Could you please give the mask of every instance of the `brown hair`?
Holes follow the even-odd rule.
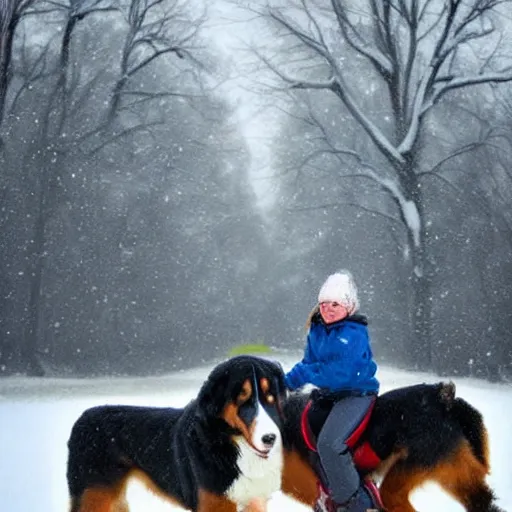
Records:
[[[315,315],[315,314],[319,313],[320,309],[320,305],[318,304],[316,304],[309,314],[306,321],[305,328],[306,332],[308,332],[311,326],[312,320]]]

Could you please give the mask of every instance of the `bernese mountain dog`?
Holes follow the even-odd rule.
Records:
[[[183,408],[163,408],[116,405],[99,406],[86,410],[73,426],[68,444],[67,479],[71,503],[70,512],[128,512],[125,493],[128,480],[133,477],[143,480],[151,490],[169,502],[191,511],[204,512],[234,512],[242,510],[254,499],[259,498],[266,500],[281,487],[283,457],[281,431],[282,423],[280,404],[286,392],[282,369],[279,364],[263,358],[248,356],[238,356],[216,366],[201,388],[196,399]]]
[[[387,512],[415,512],[408,498],[411,492],[428,481],[436,483],[470,512],[504,512],[496,505],[494,493],[486,481],[490,466],[487,431],[481,413],[461,397],[455,397],[455,384],[439,382],[434,384],[420,384],[395,389],[378,396],[366,417],[347,442],[352,451],[354,463],[367,483],[367,487],[376,497],[380,496],[382,507]],[[334,397],[315,389],[311,394],[292,393],[284,402],[282,407],[284,420],[283,437],[284,457],[282,491],[316,510],[336,510],[319,476],[322,472],[315,448],[315,440],[332,406]],[[372,479],[381,480],[378,492]]]

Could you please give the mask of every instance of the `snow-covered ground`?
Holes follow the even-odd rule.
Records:
[[[100,404],[133,404],[181,407],[194,397],[211,367],[204,367],[175,373],[166,377],[81,380],[65,379],[30,379],[20,378],[0,379],[0,511],[5,512],[67,512],[68,504],[65,475],[67,451],[66,444],[72,424],[85,408]],[[511,441],[512,401],[512,387],[467,379],[454,379],[457,385],[457,393],[469,401],[483,413],[490,435],[492,471],[489,480],[499,498],[499,504],[506,510],[512,510],[512,445]],[[440,510],[447,512],[462,511],[461,507],[432,484],[414,494],[412,502],[419,511]],[[132,512],[169,512],[176,509],[145,490],[139,483],[135,482],[130,485],[128,494]],[[387,367],[381,367],[379,374],[383,390],[420,382],[434,382],[441,379],[432,375],[400,371]],[[279,494],[271,501],[269,512],[300,512],[308,509]],[[295,360],[288,355],[279,358],[287,369]]]

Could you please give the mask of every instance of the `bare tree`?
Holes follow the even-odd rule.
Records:
[[[23,340],[17,350],[29,374],[38,375],[43,373],[37,354],[44,290],[44,270],[46,266],[48,226],[66,193],[62,184],[66,176],[66,170],[73,159],[100,152],[110,145],[130,140],[139,131],[149,131],[158,122],[149,120],[147,114],[117,123],[128,108],[139,108],[138,113],[143,113],[148,101],[174,94],[172,82],[166,91],[150,92],[139,90],[130,82],[136,74],[142,83],[150,64],[170,53],[192,61],[193,40],[198,32],[202,18],[193,19],[187,15],[185,3],[174,0],[129,0],[127,6],[128,24],[118,73],[106,73],[101,62],[91,66],[86,74],[79,70],[86,65],[80,54],[77,33],[80,23],[89,17],[122,14],[125,4],[116,0],[72,1],[68,4],[53,2],[36,3],[29,13],[33,15],[29,23],[41,16],[51,15],[54,22],[60,21],[59,44],[54,43],[56,37],[51,37],[35,58],[22,59],[29,41],[23,41],[16,85],[9,91],[10,109],[13,113],[22,106],[22,101],[35,102],[32,93],[35,77],[38,77],[38,100],[33,106],[38,112],[37,121],[29,142],[23,149],[24,156],[17,168],[19,173],[33,177],[31,192],[34,199],[30,206],[33,223],[26,247],[27,276],[29,293],[24,321]],[[98,115],[91,115],[100,102],[95,99],[96,88],[110,90],[103,108]],[[13,141],[13,147],[9,147],[8,155],[21,152]],[[137,99],[131,102],[121,102],[124,95]],[[29,0],[18,4],[18,10],[27,5]],[[113,82],[108,77],[116,76]]]
[[[11,66],[13,42],[16,30],[21,18],[36,0],[0,0],[0,128],[4,117],[7,91],[11,77]],[[0,137],[0,147],[2,142]]]
[[[500,27],[500,9],[508,9],[509,0],[369,0],[365,2],[342,0],[323,2],[316,0],[290,0],[277,7],[270,5],[263,14],[272,21],[281,37],[295,40],[291,50],[296,53],[292,58],[288,52],[285,63],[276,51],[272,55],[258,50],[258,55],[265,64],[288,88],[326,92],[334,95],[362,128],[379,152],[390,164],[388,169],[366,163],[362,157],[350,148],[338,147],[335,140],[328,151],[354,160],[362,177],[375,181],[393,200],[407,233],[407,259],[411,269],[411,282],[414,290],[412,358],[424,367],[431,367],[431,284],[435,271],[426,251],[427,235],[421,176],[419,172],[420,135],[425,132],[426,116],[447,93],[472,86],[512,80],[512,67],[500,65],[506,59],[498,50],[502,34]],[[386,114],[393,122],[393,129],[386,131],[365,107],[354,79],[342,62],[348,53],[355,55],[369,66],[380,90],[384,91],[389,108]],[[316,65],[315,72],[320,78],[312,80],[312,69]]]
[[[130,0],[126,14],[128,29],[121,57],[119,77],[114,86],[107,110],[107,122],[111,123],[120,105],[123,97],[135,98],[137,102],[150,100],[169,93],[168,91],[163,93],[142,91],[134,87],[133,82],[135,77],[142,72],[155,60],[168,54],[172,54],[181,59],[187,58],[192,59],[193,44],[201,27],[204,17],[199,17],[193,21],[184,15],[185,1],[181,0],[174,0],[169,3],[164,0]]]

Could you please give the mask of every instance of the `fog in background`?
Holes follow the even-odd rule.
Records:
[[[0,375],[55,376],[144,375],[164,373],[225,357],[233,347],[250,343],[297,351],[304,343],[304,323],[325,277],[339,268],[350,268],[359,284],[363,312],[369,316],[374,351],[379,362],[410,369],[504,381],[512,379],[512,185],[512,2],[493,0],[253,0],[0,0]]]

